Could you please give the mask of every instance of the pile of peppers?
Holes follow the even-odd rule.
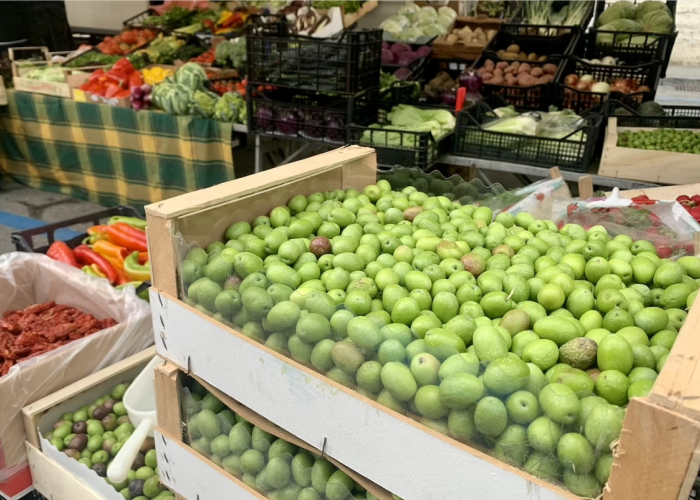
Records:
[[[115,288],[121,288],[127,285],[132,285],[137,289],[143,282],[150,281],[151,273],[145,230],[147,224],[145,220],[132,217],[114,216],[104,225],[92,226],[87,231],[88,235],[81,244],[72,250],[65,242],[56,241],[48,249],[47,256],[55,260],[60,261],[80,269],[87,274],[107,279]]]

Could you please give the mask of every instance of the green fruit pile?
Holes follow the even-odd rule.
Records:
[[[271,500],[340,500],[359,499],[376,500],[376,497],[327,460],[298,447],[259,428],[228,408],[217,398],[196,381],[191,381],[189,391],[185,391],[185,409],[187,434],[193,449],[244,482],[248,486],[262,493]]]
[[[495,456],[547,480],[562,480],[571,491],[582,496],[596,497],[607,480],[612,462],[610,444],[619,437],[628,399],[648,394],[672,347],[699,286],[700,259],[688,256],[672,261],[659,258],[652,243],[622,235],[612,238],[602,226],[586,228],[572,224],[558,229],[554,222],[537,220],[527,213],[493,215],[489,207],[461,206],[445,197],[431,197],[409,186],[396,193],[385,180],[359,191],[351,189],[295,197],[252,222],[237,222],[226,230],[226,241],[191,250],[180,267],[188,303],[250,337],[399,412],[416,414],[424,424],[464,442],[476,442],[491,449]]]
[[[127,500],[159,500],[176,496],[159,482],[155,444],[153,438],[146,439],[135,459],[125,481],[118,484],[111,482],[106,476],[109,465],[134,431],[134,427],[128,416],[122,400],[130,382],[125,382],[116,386],[110,394],[103,395],[90,405],[84,405],[74,412],[64,413],[59,421],[53,425],[53,430],[43,436],[58,450],[94,471],[100,476]]]
[[[690,130],[674,129],[662,129],[648,131],[642,130],[634,132],[628,130],[621,132],[618,137],[617,145],[621,147],[627,147],[640,149],[700,154],[700,133],[694,132]]]

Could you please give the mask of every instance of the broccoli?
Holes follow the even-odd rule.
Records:
[[[214,116],[216,105],[218,101],[218,96],[210,92],[198,90],[196,90],[193,95],[190,104],[190,115],[206,118],[210,118]]]

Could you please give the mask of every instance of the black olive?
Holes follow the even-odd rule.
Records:
[[[98,476],[102,477],[106,477],[107,473],[107,468],[106,464],[101,463],[97,463],[93,465],[92,470],[96,472]]]

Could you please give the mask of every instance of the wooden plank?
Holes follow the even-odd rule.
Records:
[[[177,437],[170,435],[161,427],[154,431],[160,477],[163,484],[183,498],[194,500],[221,500],[225,499],[244,500],[267,500],[267,498],[249,487],[239,480],[197,453],[188,446],[180,442]]]
[[[58,464],[45,455],[38,449],[30,443],[26,443],[27,456],[31,472],[33,484],[34,488],[45,497],[54,500],[104,500],[101,496],[80,481]]]
[[[248,195],[273,188],[315,174],[336,168],[345,165],[369,155],[375,156],[374,149],[358,146],[347,146],[303,160],[295,162],[240,179],[220,184],[206,189],[184,194],[180,196],[146,206],[144,211],[153,216],[168,219],[230,202]]]
[[[40,448],[38,429],[39,419],[50,409],[65,401],[121,374],[139,365],[146,363],[155,356],[155,347],[151,347],[145,350],[82,379],[52,394],[26,406],[22,410],[27,441],[35,448]]]
[[[682,485],[686,483],[687,475],[697,476],[697,467],[689,471],[690,462],[694,463],[695,455],[700,448],[700,423],[656,406],[645,399],[635,398],[629,404],[610,479],[604,495],[604,500],[635,500],[642,499],[665,500],[678,500]]]
[[[196,380],[234,412],[261,429],[277,437],[285,440],[300,448],[304,449],[314,454],[324,456],[324,450],[312,446],[261,416],[198,377],[191,374],[190,376]],[[348,475],[349,477],[362,486],[380,500],[392,500],[392,494],[331,457],[325,456],[329,461]],[[169,363],[169,367],[177,368],[173,365]],[[170,411],[175,411],[172,407]]]
[[[692,184],[641,189],[620,191],[619,194],[621,198],[630,199],[642,195],[646,195],[651,199],[665,201],[672,201],[681,195],[686,195],[691,196],[696,194],[700,194],[700,183]],[[612,192],[605,192],[607,197],[611,196]]]
[[[177,219],[170,220],[157,217],[147,213],[146,216],[148,224],[147,229],[147,239],[149,254],[158,257],[150,259],[151,267],[151,281],[153,285],[172,294],[177,295],[178,286],[177,283],[177,272],[179,260],[173,240],[174,236],[173,228],[177,226]]]
[[[156,368],[154,380],[156,397],[156,409],[158,417],[158,427],[172,436],[178,436],[178,440],[182,440],[182,428],[181,413],[179,369],[171,364],[167,363]]]
[[[430,429],[363,396],[213,320],[169,296],[151,289],[151,301],[154,321],[163,321],[167,342],[157,338],[157,353],[182,369],[187,367],[200,378],[304,441],[320,449],[326,441],[326,454],[406,500],[436,498],[455,500],[511,500],[515,498],[537,498],[543,500],[581,500],[559,486],[546,483],[475,449]],[[445,471],[460,471],[446,475]]]
[[[618,147],[617,142],[618,133],[616,117],[609,117],[603,152],[598,173],[603,176],[665,184],[687,184],[700,182],[700,171],[697,167],[698,163],[698,156],[694,154]],[[637,129],[627,128],[626,130],[639,130]]]
[[[700,303],[696,303],[691,309],[679,333],[663,369],[659,375],[649,396],[649,400],[653,403],[664,407],[694,419],[700,421],[700,334]]]
[[[593,188],[593,184],[592,177],[588,175],[585,175],[580,178],[578,182],[579,194],[579,199],[586,200],[592,197],[594,192]]]

